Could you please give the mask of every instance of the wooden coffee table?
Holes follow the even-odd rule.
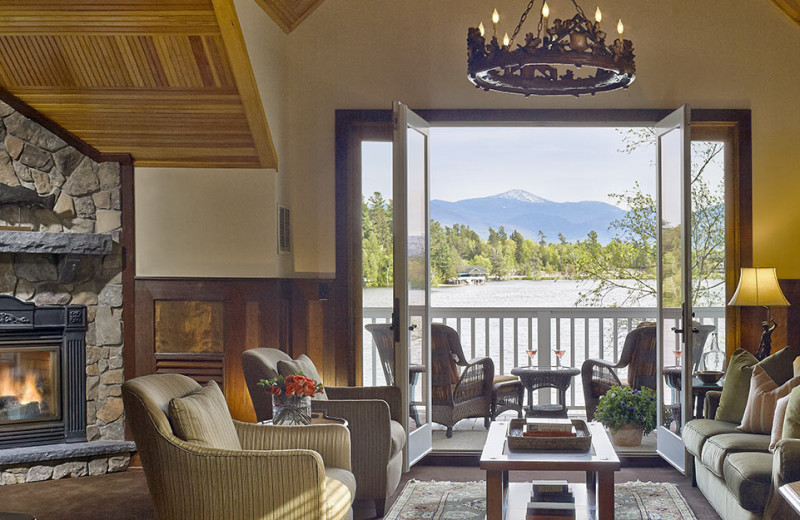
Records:
[[[506,442],[507,421],[495,421],[491,425],[480,459],[480,468],[486,471],[487,520],[524,520],[531,491],[530,483],[509,483],[509,471],[586,471],[586,487],[576,483],[572,486],[576,501],[576,519],[614,520],[614,473],[620,470],[620,462],[603,426],[599,423],[588,423],[592,436],[592,447],[588,452],[544,451],[509,451]],[[546,475],[536,477],[544,479]]]

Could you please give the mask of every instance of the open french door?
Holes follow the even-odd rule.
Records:
[[[681,434],[682,428],[692,417],[692,374],[690,369],[693,365],[691,344],[693,340],[691,278],[691,161],[690,108],[685,105],[670,114],[656,125],[657,143],[657,238],[657,353],[657,397],[659,405],[657,415],[657,452],[683,474],[691,471],[691,460],[685,449]],[[680,367],[680,391],[666,386],[664,369],[667,365]]]
[[[429,190],[429,124],[401,103],[395,102],[393,106],[394,124],[393,167],[394,303],[392,322],[395,345],[396,384],[401,390],[403,410],[410,410],[414,405],[419,424],[408,413],[404,414],[404,426],[408,437],[404,454],[404,472],[432,450],[431,398],[430,369],[419,375],[420,380],[412,388],[409,373],[410,364],[430,367],[430,311]]]

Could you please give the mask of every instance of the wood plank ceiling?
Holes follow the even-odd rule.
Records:
[[[138,166],[277,168],[272,141],[240,29],[231,0],[25,0],[0,0],[0,86],[102,152],[129,152]]]
[[[797,24],[800,26],[800,0],[772,0],[772,3],[793,20]]]

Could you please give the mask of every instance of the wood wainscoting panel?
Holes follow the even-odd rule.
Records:
[[[328,385],[346,385],[353,377],[348,367],[351,355],[349,345],[337,345],[335,339],[335,320],[331,301],[319,299],[319,284],[329,282],[313,280],[242,279],[148,279],[136,278],[135,285],[136,328],[135,335],[135,363],[126,366],[126,378],[156,373],[182,373],[203,384],[212,379],[221,385],[233,418],[253,423],[255,416],[241,366],[241,353],[252,348],[278,348],[295,357],[307,353],[319,369],[323,382]]]

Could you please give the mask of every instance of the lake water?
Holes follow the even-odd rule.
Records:
[[[431,307],[575,307],[581,293],[590,291],[597,283],[593,281],[569,280],[512,280],[508,281],[490,281],[484,285],[464,286],[445,286],[431,288]],[[368,307],[392,307],[392,288],[364,288],[363,293],[363,306]],[[615,289],[604,299],[604,307],[622,305],[628,293],[623,289]],[[648,307],[656,305],[655,298],[646,298],[637,306]]]

